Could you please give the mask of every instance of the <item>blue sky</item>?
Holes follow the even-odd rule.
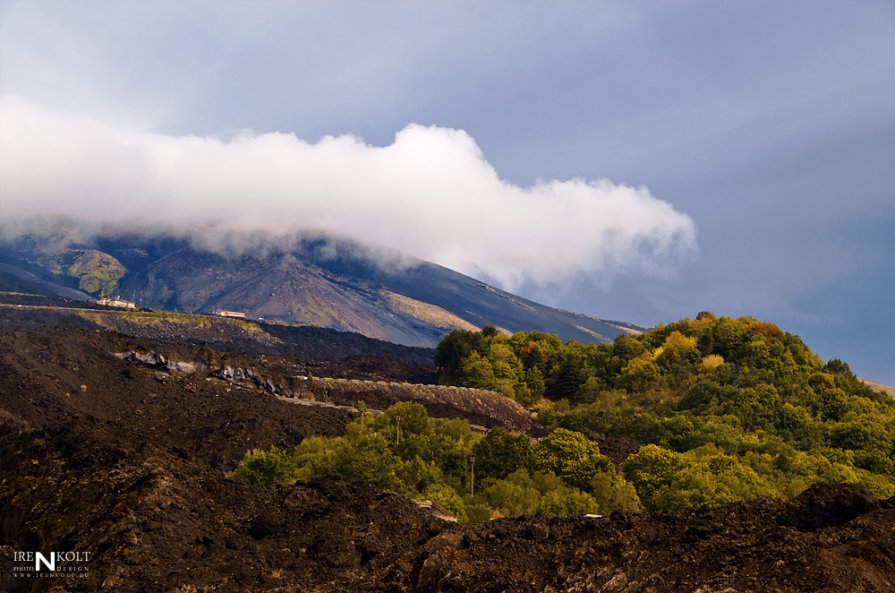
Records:
[[[658,275],[632,265],[610,274],[588,274],[579,261],[569,274],[524,279],[515,290],[543,302],[608,318],[654,325],[705,311],[769,319],[804,338],[821,356],[844,358],[861,375],[895,385],[895,70],[895,5],[884,1],[682,2],[22,2],[0,1],[0,93],[19,96],[52,112],[98,120],[128,130],[164,135],[229,137],[242,131],[291,133],[312,143],[327,135],[351,134],[374,146],[388,146],[409,123],[465,130],[499,177],[512,187],[529,188],[539,180],[600,179],[640,187],[693,221],[698,250]],[[579,245],[571,243],[548,255],[560,263]],[[558,212],[543,225],[561,225]]]

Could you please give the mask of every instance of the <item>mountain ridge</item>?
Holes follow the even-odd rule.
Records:
[[[254,253],[224,254],[196,247],[186,240],[162,236],[101,237],[89,242],[67,244],[31,236],[0,245],[0,286],[20,288],[26,279],[40,292],[65,293],[70,299],[77,290],[86,298],[115,293],[146,308],[212,313],[220,310],[239,311],[250,317],[313,325],[354,332],[404,345],[433,347],[443,334],[455,329],[475,330],[489,324],[509,333],[522,330],[543,331],[583,342],[609,342],[621,333],[639,333],[648,328],[549,307],[492,286],[484,282],[433,263],[393,253],[374,252],[351,242],[307,238],[286,249],[271,249]],[[103,276],[104,270],[87,270],[78,254],[90,252],[91,259],[125,272],[98,285],[83,282],[85,275]],[[75,271],[59,263],[74,260],[82,263]],[[99,287],[88,294],[83,288]]]

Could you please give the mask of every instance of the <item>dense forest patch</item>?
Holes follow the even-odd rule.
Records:
[[[535,514],[556,516],[609,513],[614,510],[636,511],[642,509],[636,492],[595,444],[579,433],[558,429],[535,444],[529,436],[500,428],[491,429],[485,436],[473,431],[466,420],[430,418],[422,404],[402,401],[376,417],[364,414],[348,425],[344,437],[308,437],[291,452],[274,447],[249,451],[235,471],[259,484],[307,482],[330,475],[350,475],[412,498],[433,500],[449,510],[462,522],[486,520],[492,518]]]
[[[489,327],[480,332],[456,331],[444,337],[435,353],[438,378],[442,383],[494,389],[540,411],[539,418],[547,428],[571,430],[593,440],[623,436],[645,445],[621,466],[623,476],[634,485],[642,504],[651,509],[676,509],[767,496],[791,498],[815,482],[855,483],[882,497],[895,495],[895,400],[864,385],[841,360],[822,361],[796,336],[783,331],[773,324],[748,318],[731,319],[704,312],[693,318],[662,326],[641,335],[621,335],[610,345],[563,343],[555,336],[537,332],[520,332],[508,337]]]

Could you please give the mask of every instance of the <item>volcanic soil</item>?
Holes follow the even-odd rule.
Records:
[[[122,352],[161,352],[212,366],[224,362],[258,366],[259,358],[222,353],[206,347],[165,344],[86,329],[11,329],[0,336],[0,584],[9,591],[108,591],[176,593],[223,592],[546,592],[895,592],[895,498],[884,502],[850,486],[814,486],[790,503],[763,500],[680,513],[634,514],[597,518],[518,518],[467,526],[441,521],[402,497],[350,479],[332,478],[303,485],[258,487],[232,475],[232,469],[248,448],[276,445],[291,447],[309,435],[337,435],[354,413],[335,406],[297,405],[263,390],[201,373],[132,360]],[[12,553],[22,551],[89,551],[93,555],[83,578],[12,578]]]

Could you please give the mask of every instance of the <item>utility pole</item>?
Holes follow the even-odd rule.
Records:
[[[474,484],[475,476],[474,472],[475,456],[470,456],[470,494],[474,497]]]
[[[365,426],[365,417],[367,410],[366,404],[363,400],[359,400],[357,406],[357,408],[360,414],[361,424],[361,430],[363,433]]]
[[[400,417],[399,417],[397,418],[396,419],[396,445],[400,445]]]

